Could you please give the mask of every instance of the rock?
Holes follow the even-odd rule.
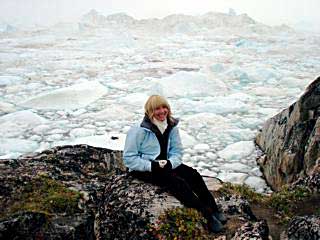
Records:
[[[302,187],[306,189],[309,189],[310,192],[320,193],[320,172],[316,172],[318,173],[315,173],[310,176],[303,178],[304,177],[299,178],[296,182],[292,183],[290,187],[290,190],[294,190],[297,187]]]
[[[175,208],[183,208],[183,205],[174,197],[160,188],[148,183],[142,182],[133,178],[127,173],[121,175],[113,176],[111,181],[106,187],[105,192],[106,198],[100,209],[97,219],[97,226],[101,235],[99,237],[103,239],[150,239],[150,232],[146,231],[152,224],[156,224],[160,216],[168,210],[172,210]],[[257,220],[252,212],[248,202],[244,199],[238,196],[224,196],[216,199],[218,207],[227,215],[229,219],[243,219],[236,222],[236,227],[232,225],[227,227],[227,231],[219,235],[224,236],[230,233],[232,228],[236,228],[247,222],[253,222]],[[213,189],[217,190],[217,187],[221,186],[221,182],[214,178],[206,178],[205,180],[209,189]]]
[[[16,214],[5,220],[0,222],[0,239],[22,239],[26,240],[39,239],[46,239],[50,240],[61,239],[78,239],[89,240],[94,239],[94,233],[93,229],[94,225],[93,216],[86,214],[78,214],[74,216],[70,217],[56,217],[49,219],[47,215],[43,213],[35,212],[24,212],[22,213]]]
[[[238,229],[232,240],[268,240],[269,232],[268,226],[266,221],[264,220],[254,223],[249,223],[249,222],[241,226],[242,227]]]
[[[282,240],[290,239],[291,240],[315,240],[320,239],[320,217],[312,215],[313,216],[297,216],[295,217],[289,222],[287,231],[286,232],[282,234]]]
[[[187,209],[174,197],[161,188],[135,179],[127,172],[122,160],[122,152],[85,145],[68,145],[49,149],[37,154],[25,155],[17,159],[0,159],[0,239],[153,239],[157,238],[153,232],[154,228],[159,222],[160,216],[165,216],[169,211],[173,212],[177,209]],[[256,219],[247,201],[236,195],[216,197],[217,205],[227,216],[231,221],[225,225],[226,231],[214,236],[214,239],[226,239],[233,236],[236,229],[247,223],[255,224]],[[223,185],[219,179],[210,177],[203,177],[210,191],[216,191]],[[196,227],[201,228],[198,232],[209,234],[200,222],[194,222]],[[173,231],[181,231],[177,229]]]
[[[314,172],[319,170],[320,156],[320,147],[319,149],[320,140],[320,76],[308,86],[304,94],[298,100],[289,107],[267,121],[264,125],[261,131],[256,138],[256,142],[264,152],[265,156],[258,161],[263,171],[263,173],[268,183],[274,190],[278,190],[282,185],[292,183],[300,177],[305,177],[310,175]]]
[[[125,170],[122,160],[122,152],[99,148],[96,148],[85,145],[83,145],[57,147],[42,152],[42,153],[23,156],[17,159],[0,159],[0,179],[1,183],[0,190],[0,239],[96,239],[94,229],[94,217],[101,201],[104,196],[103,192],[110,175],[115,172],[121,172]],[[52,181],[63,186],[62,192],[73,190],[82,194],[78,201],[74,211],[67,210],[71,205],[67,203],[65,211],[62,209],[56,209],[49,213],[40,209],[32,212],[24,210],[28,205],[30,209],[35,209],[30,202],[30,194],[26,195],[30,191],[30,183],[40,178],[39,190],[48,183],[43,181],[43,176]],[[60,200],[54,194],[50,201],[49,206],[58,206]],[[27,202],[21,197],[28,196]],[[16,207],[20,205],[21,210]],[[39,201],[34,198],[34,202]]]

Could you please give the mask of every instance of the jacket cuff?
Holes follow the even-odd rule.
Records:
[[[152,171],[151,168],[151,161],[148,161],[146,164],[146,171],[152,172],[150,171]]]

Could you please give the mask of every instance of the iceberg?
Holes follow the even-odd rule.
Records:
[[[7,138],[17,137],[21,136],[26,131],[35,127],[49,122],[48,120],[36,114],[29,110],[25,110],[21,111],[10,113],[0,117],[0,135],[3,137],[9,137]]]
[[[255,147],[253,141],[240,141],[227,146],[226,148],[218,152],[218,155],[222,158],[227,159],[225,160],[231,161],[240,160],[250,155],[254,151]]]
[[[154,79],[154,86],[152,86],[157,92],[165,96],[170,97],[188,97],[213,96],[219,92],[223,92],[228,90],[226,85],[221,81],[217,79],[210,79],[208,75],[198,72],[191,72],[181,71],[169,76],[159,79]]]
[[[13,153],[18,153],[16,154],[23,153],[31,153],[35,151],[38,147],[39,146],[37,142],[29,140],[27,140],[16,138],[5,138],[7,139],[0,138],[0,155],[3,155]]]
[[[108,93],[108,89],[97,81],[89,82],[85,82],[56,90],[51,91],[40,95],[19,103],[20,107],[21,106],[27,107],[35,109],[54,109],[58,110],[61,109],[70,110],[74,109],[83,108],[95,101],[104,95]]]

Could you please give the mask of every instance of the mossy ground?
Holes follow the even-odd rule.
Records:
[[[285,230],[288,222],[293,216],[311,214],[320,215],[320,210],[314,207],[318,206],[320,201],[320,195],[311,193],[308,189],[302,187],[298,187],[291,191],[286,185],[279,191],[269,195],[265,195],[257,193],[247,185],[239,185],[227,183],[224,183],[223,187],[217,193],[222,195],[231,194],[237,194],[242,196],[247,199],[250,203],[251,208],[253,212],[258,219],[266,219],[268,223],[270,234],[274,240],[279,239],[281,232]]]
[[[150,226],[150,232],[154,235],[156,239],[165,240],[165,239],[184,240],[191,240],[210,239],[209,232],[205,231],[203,227],[206,223],[206,221],[199,212],[194,209],[188,208],[175,208],[167,211],[161,215],[155,224]]]
[[[70,215],[81,210],[78,207],[78,202],[82,195],[78,192],[74,191],[67,188],[62,184],[54,180],[44,176],[40,176],[31,180],[22,186],[20,188],[18,192],[12,194],[9,206],[5,213],[1,213],[0,217],[5,217],[13,214],[17,212],[22,211],[42,212],[50,216],[58,213]]]

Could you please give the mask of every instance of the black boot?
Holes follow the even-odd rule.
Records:
[[[208,231],[214,233],[218,233],[222,231],[223,227],[223,226],[219,220],[214,216],[212,216],[207,219],[208,224],[207,222],[207,225]]]
[[[213,216],[217,219],[223,224],[226,224],[227,223],[227,219],[223,213],[219,211],[217,211],[213,213]]]

